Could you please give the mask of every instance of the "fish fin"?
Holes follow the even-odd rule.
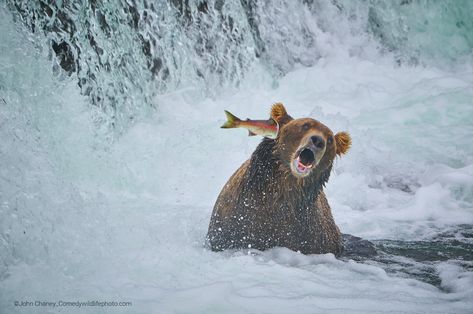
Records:
[[[221,127],[222,128],[235,128],[237,127],[237,123],[241,120],[228,111],[224,110],[227,120]]]
[[[256,136],[257,134],[249,130],[248,131],[248,136]]]

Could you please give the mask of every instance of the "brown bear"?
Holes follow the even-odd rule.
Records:
[[[272,106],[271,117],[280,125],[276,139],[264,138],[250,157],[231,177],[223,188],[215,204],[208,229],[207,240],[212,250],[217,251],[229,249],[252,248],[262,250],[274,247],[285,247],[306,254],[332,253],[339,256],[343,247],[341,234],[332,216],[330,207],[323,191],[324,185],[328,181],[335,157],[346,153],[352,143],[348,133],[341,132],[334,135],[330,129],[320,122],[310,118],[294,119],[288,115],[283,105],[279,103]]]

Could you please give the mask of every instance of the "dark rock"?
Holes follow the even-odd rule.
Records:
[[[360,258],[369,258],[373,257],[377,255],[377,251],[374,244],[367,240],[348,234],[342,234],[343,246],[343,252],[341,256],[355,259]]]
[[[63,42],[58,43],[53,40],[52,43],[52,48],[55,53],[61,67],[65,71],[69,74],[70,74],[76,71],[75,58],[71,48],[69,44],[63,41]]]

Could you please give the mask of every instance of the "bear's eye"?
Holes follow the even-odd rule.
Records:
[[[304,131],[308,131],[310,127],[309,123],[304,123],[302,127],[303,132]]]
[[[329,136],[327,140],[327,145],[329,145],[333,143],[333,136]]]

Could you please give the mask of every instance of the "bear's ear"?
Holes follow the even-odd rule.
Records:
[[[351,139],[350,135],[346,132],[339,132],[333,137],[335,137],[336,149],[336,154],[340,156],[344,154],[348,151],[351,146]]]
[[[276,103],[271,107],[270,116],[270,117],[278,123],[279,127],[281,127],[291,121],[293,118],[287,114],[287,112],[283,104],[281,103]]]

